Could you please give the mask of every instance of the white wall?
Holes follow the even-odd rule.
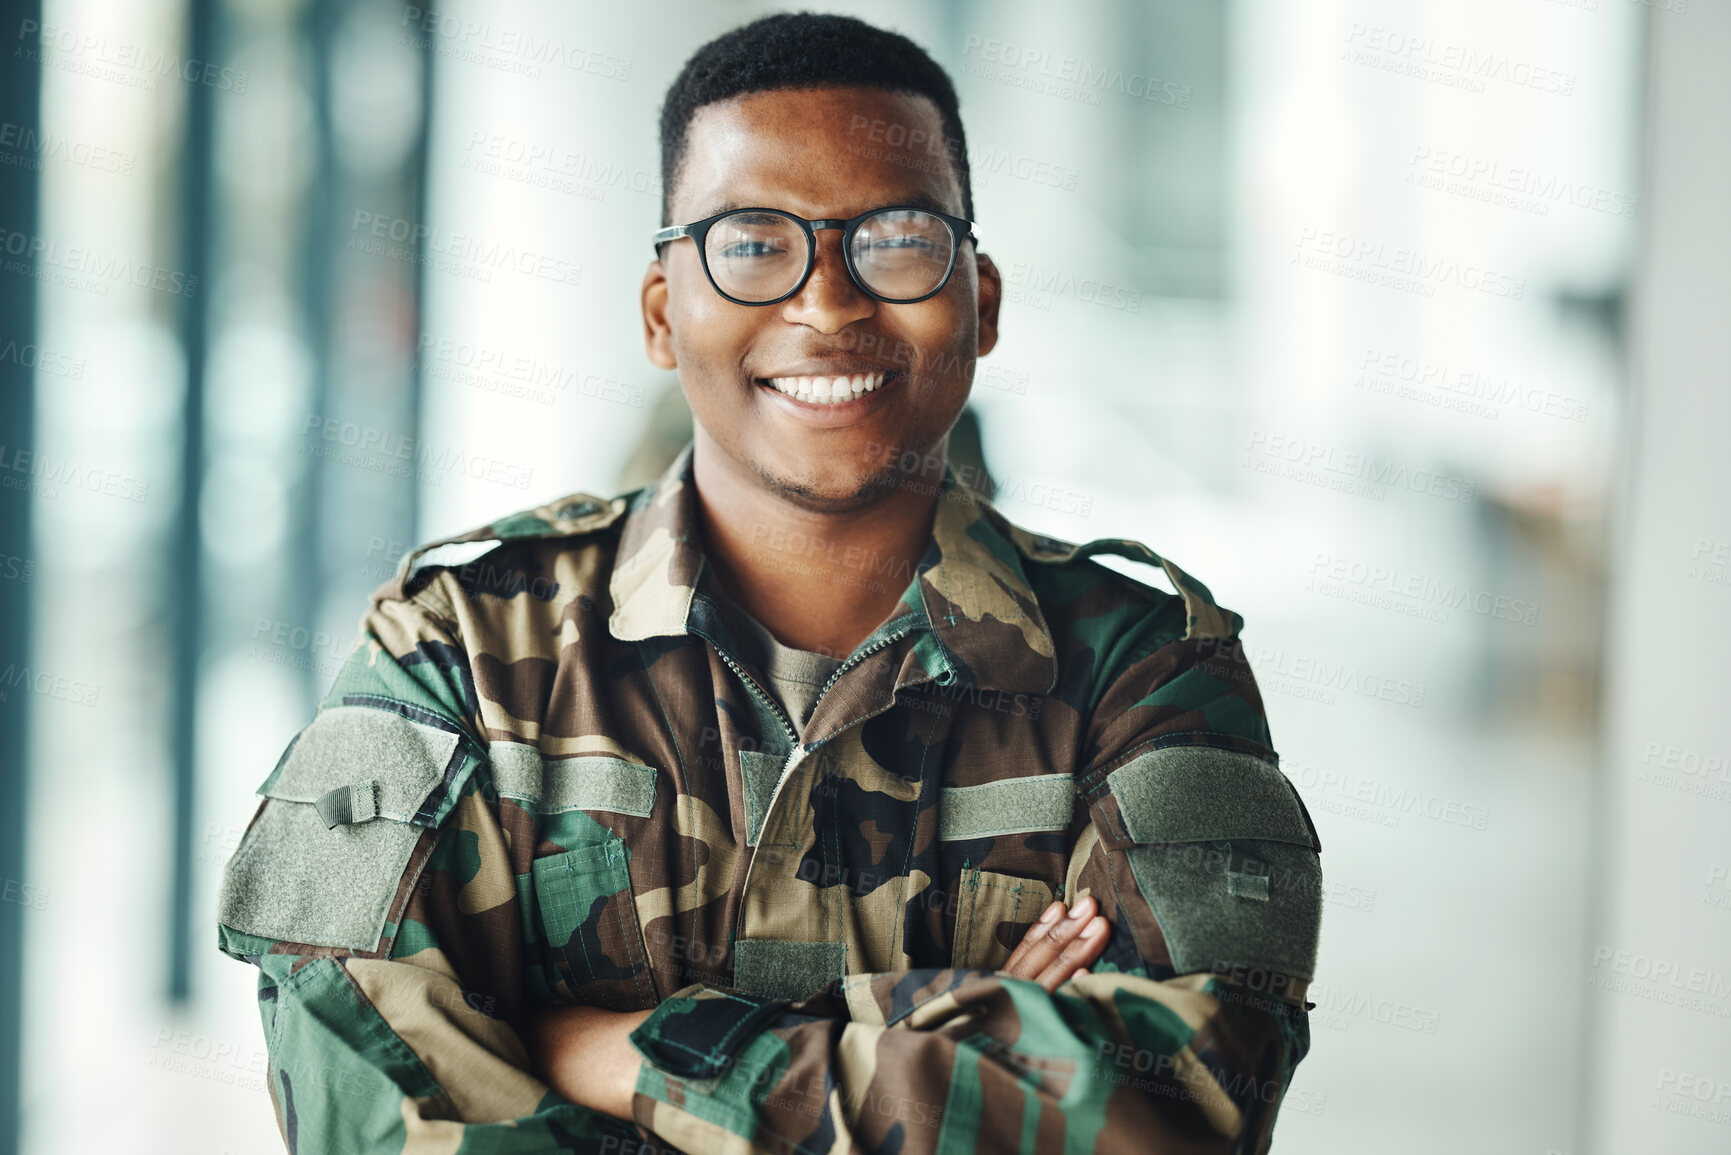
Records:
[[[1723,1152],[1731,1148],[1731,881],[1731,655],[1731,483],[1727,482],[1725,445],[1731,418],[1731,4],[1710,2],[1648,12],[1645,234],[1631,310],[1633,416],[1618,529],[1612,552],[1603,828],[1608,840],[1603,914],[1585,952],[1588,1018],[1595,1042],[1586,1107],[1591,1152]]]

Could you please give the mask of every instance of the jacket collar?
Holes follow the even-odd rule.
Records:
[[[1054,643],[1024,569],[1024,557],[1011,538],[1012,527],[1000,513],[961,484],[946,461],[928,548],[900,601],[923,616],[917,627],[934,634],[943,670],[937,680],[1009,692],[1046,693],[1055,686],[1057,670]],[[631,641],[690,633],[692,605],[706,561],[701,548],[692,465],[694,445],[688,442],[658,481],[632,494],[610,580],[613,609],[608,628],[617,639]]]

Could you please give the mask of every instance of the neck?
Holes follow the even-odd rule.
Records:
[[[799,649],[847,655],[894,611],[928,546],[941,478],[921,478],[925,485],[893,487],[875,502],[835,513],[801,506],[728,457],[699,427],[694,434],[693,477],[705,555],[730,597],[785,644]],[[931,455],[943,458],[946,442],[940,442]]]

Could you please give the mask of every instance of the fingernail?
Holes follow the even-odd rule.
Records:
[[[1056,920],[1059,915],[1063,910],[1062,904],[1058,903],[1054,903],[1048,907],[1038,921],[1042,924],[1049,924]]]
[[[1086,905],[1086,899],[1078,902],[1070,911],[1068,917],[1071,919],[1077,919],[1083,917]]]
[[[1086,939],[1096,937],[1106,930],[1106,924],[1104,920],[1095,920],[1085,927],[1081,933],[1080,937]]]

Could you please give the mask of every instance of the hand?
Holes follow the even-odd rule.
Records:
[[[1036,981],[1049,992],[1081,973],[1100,957],[1108,940],[1110,925],[1105,918],[1096,916],[1098,904],[1091,895],[1077,902],[1063,918],[1065,908],[1061,902],[1053,902],[1043,913],[1040,921],[1030,928],[1005,965],[999,969],[1016,977]]]
[[[578,1104],[629,1122],[632,1118],[632,1103],[642,1058],[629,1041],[629,1034],[653,1012],[647,1011],[619,1013],[588,1006],[549,1006],[528,1008],[525,1035],[535,1074],[561,1095]]]

